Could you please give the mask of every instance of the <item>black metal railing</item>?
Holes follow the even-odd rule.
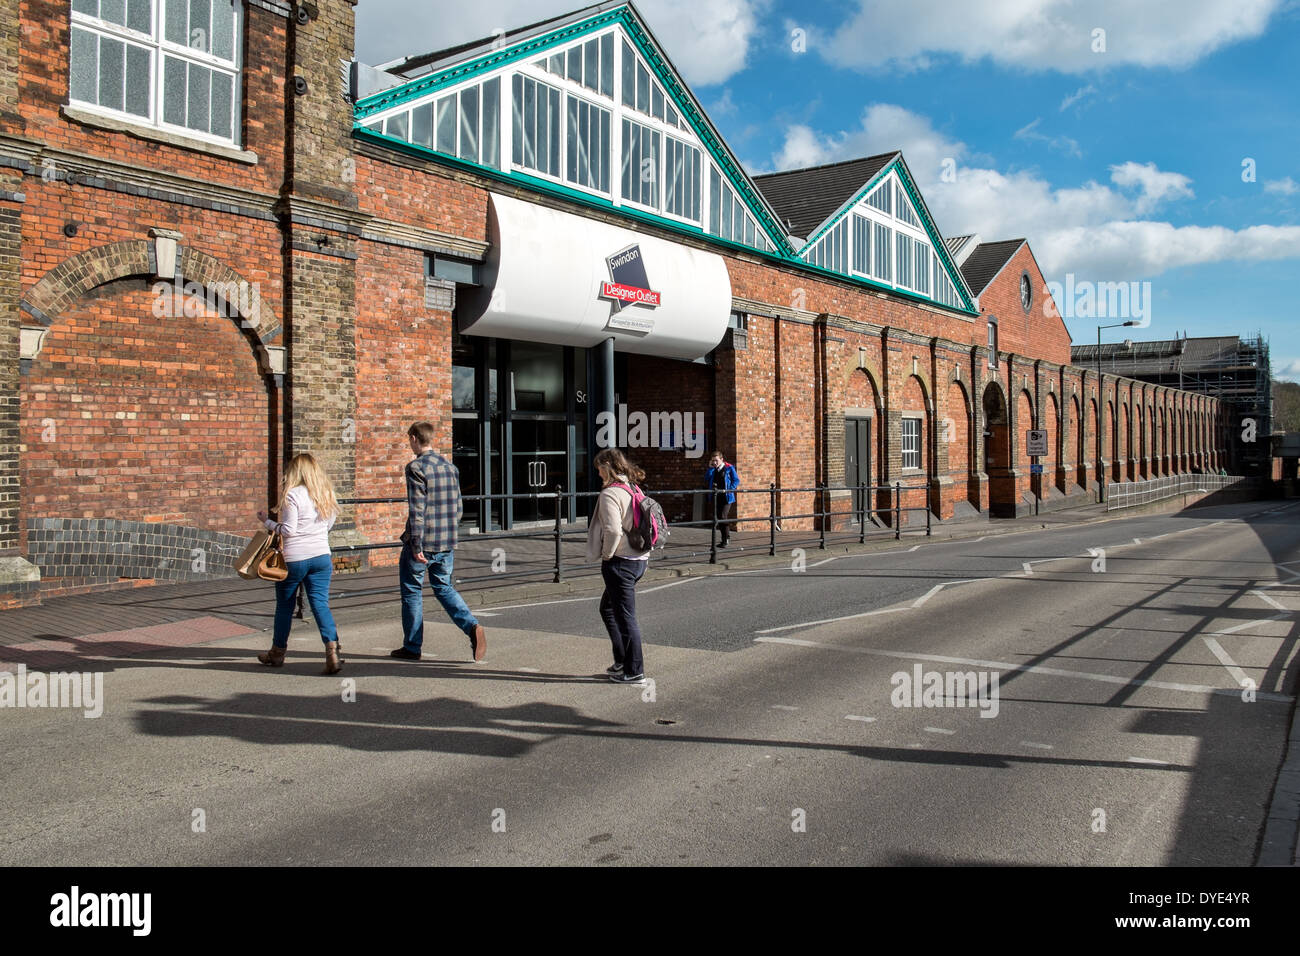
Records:
[[[896,483],[885,485],[779,487],[774,483],[760,489],[733,489],[738,512],[745,496],[766,496],[768,514],[719,518],[714,497],[722,492],[715,489],[644,489],[647,495],[656,499],[668,514],[690,513],[691,507],[671,508],[672,500],[684,498],[691,506],[698,496],[709,511],[706,520],[670,520],[670,543],[663,549],[664,556],[690,551],[685,557],[696,557],[699,543],[671,544],[671,530],[683,528],[709,528],[708,563],[716,565],[719,548],[719,530],[724,521],[738,532],[743,526],[760,527],[767,531],[768,556],[776,556],[779,536],[782,547],[814,546],[826,550],[828,536],[853,536],[853,527],[860,545],[870,537],[892,534],[896,541],[902,539],[904,516],[924,511],[926,536],[932,533],[932,501],[930,483]],[[565,491],[558,483],[552,491],[518,494],[462,495],[464,510],[469,513],[472,506],[497,502],[528,502],[539,512],[541,502],[554,500],[556,504],[547,529],[474,532],[472,539],[477,542],[496,540],[547,540],[553,543],[553,562],[545,569],[534,567],[518,571],[502,571],[476,577],[457,577],[456,584],[547,574],[558,584],[569,573],[597,568],[596,564],[582,560],[565,560],[564,545],[586,539],[586,520],[577,517],[579,499],[596,499],[600,491]],[[400,540],[374,543],[337,545],[331,549],[335,554],[402,549]],[[405,497],[341,498],[339,504],[347,508],[406,504]],[[790,496],[810,496],[812,509],[783,510]],[[348,597],[391,593],[392,586],[347,591]],[[812,528],[784,530],[781,523],[812,521]],[[910,492],[918,500],[923,492],[924,504],[903,505],[904,496]],[[298,590],[298,617],[303,615],[303,592]]]

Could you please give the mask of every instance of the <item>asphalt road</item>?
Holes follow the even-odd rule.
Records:
[[[396,617],[376,623],[340,618],[349,663],[337,677],[322,677],[315,629],[299,624],[282,672],[249,663],[264,635],[104,662],[106,713],[96,720],[68,710],[0,710],[0,862],[7,864],[629,864],[633,863],[1247,865],[1253,862],[1285,742],[1295,691],[1296,614],[1300,611],[1300,506],[1258,503],[972,540],[903,545],[894,552],[833,557],[807,551],[804,564],[650,584],[639,595],[651,688],[618,687],[602,679],[609,649],[591,597],[491,608],[489,660],[477,665],[430,597],[426,660],[408,665],[386,658],[401,636]],[[987,675],[982,699],[901,696],[900,676],[924,673]]]

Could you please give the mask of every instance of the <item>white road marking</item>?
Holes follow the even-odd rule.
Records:
[[[1022,564],[1024,575],[1033,575],[1032,566],[1031,562],[1023,562]]]
[[[1212,637],[1203,635],[1203,640],[1210,650],[1223,665],[1239,686],[1247,686],[1247,681],[1251,680],[1240,667],[1239,668],[1218,642]]]
[[[910,610],[910,607],[893,607],[834,618],[818,620],[756,631],[755,634],[771,634],[791,630],[804,629],[822,624],[833,623],[894,612]]]
[[[948,729],[936,727],[926,727],[922,729],[928,733],[947,735],[955,735],[956,731]]]
[[[475,613],[475,617],[489,617],[487,618],[498,616],[498,613],[492,612],[479,611]]]
[[[928,592],[917,599],[911,606],[913,609],[918,608],[925,604],[929,599],[946,587],[958,585],[985,579],[964,579],[960,580],[942,583],[931,588]]]
[[[536,607],[588,601],[600,601],[599,595],[598,596],[585,597],[519,604],[493,607],[495,611],[530,608]]]
[[[1024,665],[1008,662],[961,658],[949,656],[858,647],[776,637],[757,637],[755,643],[793,644],[798,646],[823,648],[840,652],[918,661],[926,661],[955,664],[1006,671],[1013,671],[1094,681],[1102,683],[1206,694],[1224,694],[1239,695],[1239,688],[1228,688],[1144,679],[1133,679],[1116,676],[1032,665]],[[1294,698],[1284,694],[1259,692],[1256,699],[1290,703]]]
[[[876,718],[867,716],[853,715],[845,715],[845,719],[850,720],[868,723],[876,721]]]
[[[1149,758],[1135,757],[1131,756],[1125,759],[1127,762],[1146,765],[1169,766],[1168,762]]]
[[[1140,538],[1135,537],[1134,539],[1133,537],[1133,544],[1138,545],[1142,544],[1142,539]]]
[[[646,594],[672,587],[684,584],[699,582],[707,580],[707,576],[699,576],[701,577],[686,578],[653,587],[640,590],[638,593],[642,594]]]
[[[541,672],[539,668],[529,667],[520,667],[516,669],[521,672],[528,673],[539,673]]]
[[[1289,613],[1289,609],[1269,596],[1261,590],[1255,589],[1249,592],[1258,596],[1277,610]]]
[[[1212,632],[1208,632],[1213,636],[1224,636],[1234,634],[1252,627],[1281,620],[1285,617],[1290,616],[1289,612],[1286,614],[1276,614],[1264,619],[1258,620],[1246,621],[1228,628]]]
[[[1022,741],[1020,745],[1032,748],[1048,750],[1054,749],[1054,746],[1049,744],[1027,741]]]
[[[800,708],[796,706],[776,704],[778,705],[771,705],[770,709],[774,709],[786,711],[798,711]]]

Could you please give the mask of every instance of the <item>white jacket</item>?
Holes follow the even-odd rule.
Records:
[[[337,518],[331,517],[327,522],[321,518],[305,486],[299,485],[289,491],[285,499],[279,523],[269,519],[264,523],[268,531],[281,533],[283,540],[283,554],[286,562],[299,561],[330,554],[329,531]]]
[[[593,514],[589,520],[586,558],[588,562],[602,561],[617,557],[635,560],[648,560],[649,553],[639,553],[630,546],[625,532],[631,529],[633,520],[632,495],[622,488],[607,486],[600,492]],[[617,476],[614,481],[631,486],[631,482],[624,476]]]

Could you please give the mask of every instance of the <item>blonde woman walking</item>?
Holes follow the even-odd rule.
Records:
[[[645,472],[629,461],[619,449],[606,448],[597,453],[593,462],[602,479],[603,487],[589,523],[587,543],[587,561],[600,560],[605,589],[600,604],[600,613],[612,643],[614,663],[606,672],[612,682],[645,685],[641,634],[636,616],[635,589],[647,566],[649,554],[637,551],[629,543],[626,532],[631,529],[633,520],[632,484],[645,480]]]
[[[272,521],[264,510],[256,514],[267,530],[281,534],[288,577],[276,584],[277,603],[271,649],[257,657],[260,662],[270,667],[281,667],[284,661],[294,608],[294,597],[298,586],[304,587],[324,644],[326,674],[337,673],[341,668],[336,627],[329,606],[329,588],[332,575],[332,562],[328,534],[338,515],[338,506],[331,480],[309,453],[293,456],[285,471],[278,513],[280,522]]]

